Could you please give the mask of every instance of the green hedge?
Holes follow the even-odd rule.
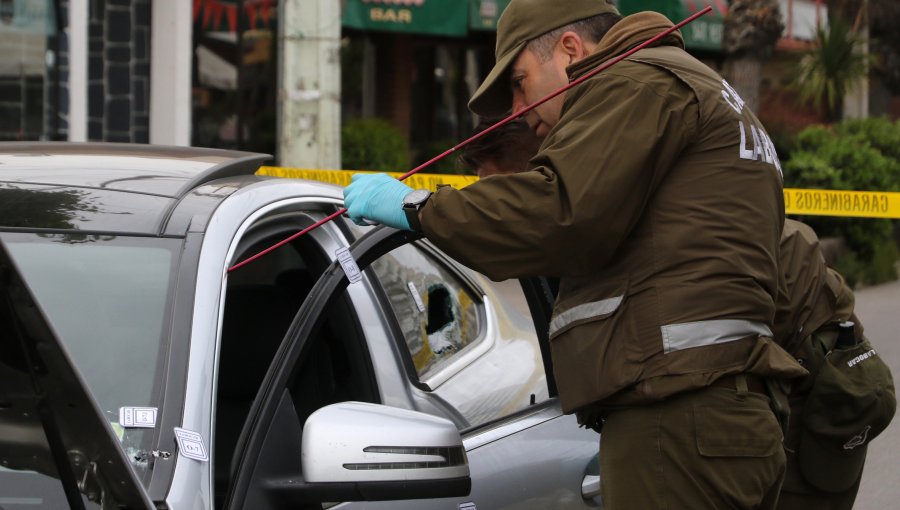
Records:
[[[409,158],[406,140],[399,130],[386,120],[377,118],[365,118],[348,121],[341,128],[341,146],[342,168],[352,170],[374,170],[388,172],[405,172],[409,170]]]
[[[799,133],[793,143],[790,158],[784,165],[785,187],[866,191],[900,191],[900,123],[883,118],[846,121],[832,126],[812,126]],[[898,247],[892,236],[895,220],[822,217],[817,216],[801,218],[816,230],[820,237],[834,236],[843,237],[850,252],[836,262],[836,267],[852,283],[873,284],[897,279],[896,264],[898,257]]]

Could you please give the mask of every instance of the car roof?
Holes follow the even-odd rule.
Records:
[[[166,220],[180,200],[193,190],[211,181],[223,178],[252,175],[271,155],[206,148],[104,143],[28,142],[22,143],[0,143],[0,227],[14,228],[129,232],[153,234],[161,232]]]

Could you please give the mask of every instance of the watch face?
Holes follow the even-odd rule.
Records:
[[[422,202],[427,199],[431,195],[430,191],[423,189],[417,189],[407,194],[404,198],[403,203],[409,205],[416,205]]]

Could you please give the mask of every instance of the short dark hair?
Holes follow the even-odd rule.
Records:
[[[616,23],[622,19],[621,15],[610,13],[603,13],[594,16],[573,22],[548,32],[529,41],[526,48],[534,53],[540,62],[548,61],[552,53],[553,48],[563,34],[568,31],[574,32],[584,39],[596,45],[602,38]]]
[[[541,142],[523,119],[516,119],[505,124],[463,147],[462,151],[458,157],[461,164],[474,173],[486,163],[492,162],[510,171],[517,172],[526,170],[528,160],[535,154]],[[481,132],[499,122],[503,118],[483,118],[475,128],[473,134]]]

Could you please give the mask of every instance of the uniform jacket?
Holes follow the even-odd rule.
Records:
[[[853,313],[855,300],[852,291],[846,284],[842,276],[827,266],[816,233],[808,226],[795,220],[786,220],[780,244],[780,260],[782,279],[780,284],[774,332],[781,345],[793,355],[799,356],[802,338],[826,326],[849,320],[854,321],[856,336],[862,337],[862,326]]]
[[[816,233],[804,223],[786,219],[780,245],[780,264],[783,277],[780,284],[774,332],[779,343],[798,359],[804,359],[811,372],[809,377],[794,379],[790,389],[790,421],[784,443],[788,453],[786,472],[782,490],[796,494],[818,494],[820,498],[829,495],[809,483],[801,472],[798,457],[804,431],[806,400],[817,380],[818,368],[815,360],[823,355],[814,353],[822,346],[809,337],[819,331],[833,342],[836,336],[833,325],[851,319],[855,324],[855,334],[862,339],[863,327],[854,314],[854,295],[839,274],[827,266]],[[860,473],[846,475],[848,483],[858,479]],[[840,501],[847,501],[847,495],[842,493]],[[803,447],[815,449],[815,442]],[[834,469],[829,463],[822,469]],[[853,506],[851,497],[847,506]]]
[[[777,249],[783,221],[783,200],[780,167],[772,143],[748,107],[723,79],[685,52],[678,34],[636,54],[568,91],[559,122],[548,135],[526,173],[486,178],[462,190],[440,189],[422,210],[422,227],[428,238],[455,258],[495,279],[537,275],[560,276],[560,288],[550,329],[553,363],[563,409],[568,413],[589,404],[631,404],[658,400],[679,392],[705,386],[723,375],[742,372],[789,377],[805,373],[792,358],[770,340],[777,288]],[[653,12],[624,17],[600,42],[596,52],[568,69],[572,78],[672,26],[666,18]]]

